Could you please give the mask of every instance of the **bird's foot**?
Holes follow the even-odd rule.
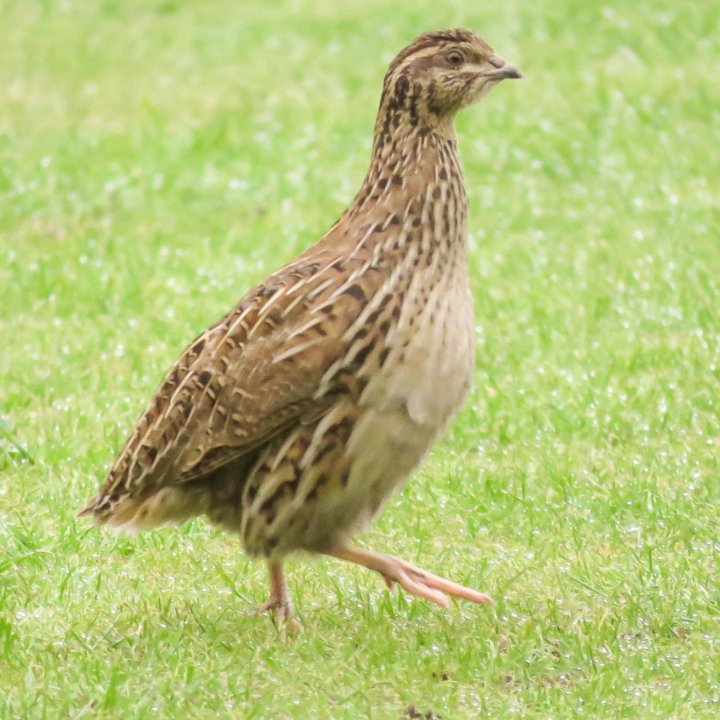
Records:
[[[336,557],[360,564],[381,574],[390,590],[396,582],[408,593],[425,599],[444,607],[448,607],[450,603],[449,596],[459,597],[480,604],[492,603],[490,596],[428,572],[396,557],[350,547],[333,553]]]
[[[292,604],[288,596],[276,596],[271,594],[270,598],[263,604],[254,609],[253,614],[258,615],[267,613],[271,613],[273,621],[276,625],[284,640],[288,640],[303,629],[302,623],[295,617]]]
[[[253,614],[258,615],[264,614],[269,612],[278,619],[285,620],[292,616],[293,612],[292,604],[290,600],[287,596],[283,597],[271,595],[266,602],[254,609]]]
[[[281,565],[272,562],[269,567],[270,572],[271,590],[269,598],[265,603],[255,609],[254,614],[257,615],[268,613],[272,614],[274,620],[278,622],[284,628],[292,632],[298,631],[302,629],[301,623],[293,617],[293,609]]]
[[[398,558],[385,556],[390,561],[391,573],[379,571],[390,589],[396,582],[408,592],[419,597],[423,597],[442,606],[448,607],[449,603],[448,596],[459,597],[480,604],[488,604],[492,602],[491,596],[442,577],[438,576]]]

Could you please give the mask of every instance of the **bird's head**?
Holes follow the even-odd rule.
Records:
[[[444,124],[452,118],[458,110],[479,100],[503,79],[521,78],[522,74],[515,66],[500,58],[486,42],[472,31],[460,29],[423,33],[393,59],[385,76],[381,108],[392,125],[393,114],[398,122],[401,118],[415,125],[427,125]]]

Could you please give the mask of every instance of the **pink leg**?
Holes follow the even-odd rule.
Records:
[[[444,607],[450,606],[448,595],[469,600],[476,603],[485,604],[492,602],[490,596],[435,575],[395,557],[349,546],[329,554],[335,557],[355,563],[376,571],[382,575],[390,589],[395,581],[409,593],[428,600]]]
[[[292,613],[292,605],[286,584],[282,565],[278,563],[269,563],[270,583],[271,590],[269,600],[256,610],[256,614],[261,614],[270,611],[277,614],[278,618],[287,619]]]

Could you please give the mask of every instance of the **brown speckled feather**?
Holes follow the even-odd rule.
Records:
[[[306,422],[323,414],[338,394],[352,391],[339,372],[322,380],[329,366],[346,356],[347,348],[342,336],[361,309],[359,287],[369,296],[374,293],[382,275],[366,271],[346,290],[336,295],[338,275],[363,269],[368,253],[359,253],[346,263],[339,263],[336,256],[317,247],[272,276],[267,282],[247,294],[235,309],[190,344],[163,381],[154,398],[115,463],[92,509],[107,505],[107,512],[125,493],[140,497],[164,485],[184,482],[201,477],[267,441],[293,423]]]

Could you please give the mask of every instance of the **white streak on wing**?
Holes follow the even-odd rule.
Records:
[[[343,415],[344,409],[340,406],[336,406],[321,419],[317,426],[307,449],[300,461],[299,466],[304,469],[312,460],[317,451],[319,445],[325,434],[333,424],[335,424],[339,416]]]
[[[351,273],[347,279],[324,301],[320,304],[314,307],[312,311],[314,313],[320,313],[327,307],[332,307],[336,299],[346,291],[354,282],[357,278],[362,276],[373,265],[373,261],[368,261]]]
[[[262,306],[255,323],[248,331],[245,339],[250,340],[256,331],[263,323],[272,305],[281,297],[285,294],[285,288],[280,286],[273,294]]]
[[[375,231],[377,227],[377,223],[371,223],[365,233],[355,246],[350,254],[344,260],[348,261],[352,260],[360,249],[364,246],[364,244],[370,236]]]
[[[257,399],[257,395],[250,392],[238,385],[234,385],[231,395],[235,395],[235,394],[239,395],[244,398],[253,400]]]
[[[304,299],[304,295],[298,295],[289,305],[285,307],[283,311],[281,316],[283,319],[287,317],[296,306],[299,303]]]
[[[281,461],[285,456],[291,446],[297,439],[300,429],[301,428],[297,428],[292,432],[291,432],[276,454],[270,469],[271,473],[276,471]]]
[[[249,313],[256,307],[254,302],[251,302],[245,310],[236,318],[223,335],[223,339],[231,335],[244,320]],[[213,358],[214,357],[218,348],[223,344],[221,340],[216,346],[212,354]]]
[[[309,321],[296,329],[288,335],[287,339],[290,340],[302,334],[308,330],[324,321],[324,316],[318,316],[313,318]]]
[[[332,278],[328,278],[323,282],[319,284],[319,285],[306,295],[307,299],[312,300],[314,299],[335,282],[335,279],[331,277]]]
[[[385,299],[387,295],[392,295],[400,277],[407,273],[413,262],[417,249],[414,246],[410,247],[403,261],[394,268],[390,276],[383,284],[343,335],[342,340],[346,342],[350,340],[365,323],[367,319]]]
[[[273,358],[272,363],[275,364],[279,363],[315,345],[324,341],[325,337],[317,337],[294,346],[277,356]]]

